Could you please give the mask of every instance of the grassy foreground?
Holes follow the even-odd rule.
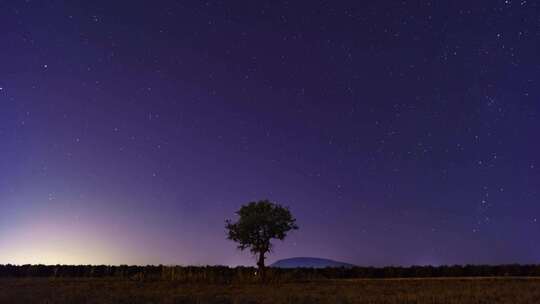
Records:
[[[448,304],[467,303],[484,303],[488,304],[507,303],[540,303],[540,279],[530,278],[465,278],[431,279],[375,279],[329,280],[315,282],[272,284],[266,285],[256,284],[186,284],[170,281],[139,281],[109,278],[78,279],[74,278],[55,279],[45,278],[21,278],[19,279],[0,279],[0,303],[28,303],[67,304],[86,303],[115,304],[128,303],[132,304],[145,303],[185,304],[192,303],[235,303],[239,304],[272,303],[368,303],[372,304],[385,303],[444,303]]]

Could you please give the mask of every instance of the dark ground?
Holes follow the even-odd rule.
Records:
[[[430,303],[444,303],[448,304],[475,303],[495,304],[502,303],[540,303],[540,278],[455,278],[433,279],[373,279],[331,280],[297,283],[271,284],[190,284],[168,281],[142,281],[108,278],[79,279],[75,278],[32,278],[10,279],[0,279],[0,303],[34,303],[53,304],[98,303],[102,304],[117,303],[135,304],[142,303],[239,303],[366,303],[374,304],[411,303],[419,304]]]

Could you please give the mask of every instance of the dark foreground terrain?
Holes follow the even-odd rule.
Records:
[[[59,304],[92,303],[128,303],[132,304],[143,303],[239,303],[361,303],[371,304],[386,303],[447,303],[483,303],[487,304],[508,303],[540,303],[540,278],[500,278],[451,278],[417,279],[349,279],[273,284],[264,285],[256,283],[234,284],[185,283],[174,281],[143,281],[115,278],[6,278],[0,279],[0,303],[36,303]]]

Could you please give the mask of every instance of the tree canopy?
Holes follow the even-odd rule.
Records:
[[[292,215],[288,208],[272,202],[268,200],[263,200],[255,202],[251,202],[241,207],[236,213],[239,217],[238,221],[233,223],[231,220],[226,220],[227,238],[238,243],[238,248],[241,250],[249,249],[258,259],[257,264],[262,273],[264,269],[265,254],[271,252],[273,245],[271,241],[273,239],[284,240],[290,231],[298,229],[296,224],[296,220]]]

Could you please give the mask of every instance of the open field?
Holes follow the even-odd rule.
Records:
[[[275,284],[188,284],[179,282],[162,280],[140,281],[116,278],[0,278],[0,303],[36,303],[59,304],[92,303],[109,304],[168,303],[172,304],[205,303],[247,303],[359,303],[382,304],[413,303],[417,304],[432,303],[459,304],[464,303],[486,304],[509,303],[540,303],[540,278],[504,278],[450,278],[428,279],[369,279],[331,280]]]

